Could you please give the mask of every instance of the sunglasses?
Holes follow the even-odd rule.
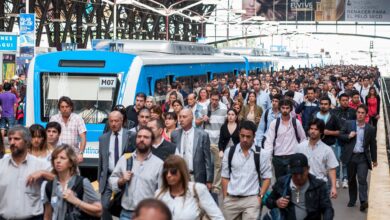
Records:
[[[178,171],[178,169],[176,168],[165,168],[167,169],[163,169],[163,174],[165,177],[168,173],[168,172],[172,175],[177,175]]]

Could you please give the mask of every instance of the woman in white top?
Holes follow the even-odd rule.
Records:
[[[205,214],[212,220],[220,220],[224,219],[223,214],[213,199],[207,188],[204,184],[189,182],[190,177],[188,169],[184,159],[177,155],[170,155],[165,161],[163,166],[162,187],[155,192],[156,198],[164,202],[169,208],[172,214],[174,220],[200,220]]]

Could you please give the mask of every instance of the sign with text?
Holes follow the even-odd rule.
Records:
[[[20,57],[24,57],[28,59],[32,59],[34,57],[35,53],[35,14],[25,14],[21,13],[20,16],[19,28],[20,28]]]
[[[20,32],[21,36],[23,34],[34,33],[35,29],[35,14],[22,14],[24,13],[20,14]]]
[[[390,4],[389,0],[369,0],[371,1],[363,0],[348,0],[345,9],[345,21],[367,21],[386,22],[390,21]]]
[[[116,86],[116,78],[114,77],[100,77],[99,80],[99,88],[115,88]]]
[[[0,51],[16,51],[17,49],[17,35],[14,35],[10,33],[0,33]]]

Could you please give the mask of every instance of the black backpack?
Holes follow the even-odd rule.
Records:
[[[265,135],[267,130],[268,120],[269,109],[267,109],[264,116],[264,122],[265,124],[263,132],[263,138],[261,144],[261,146],[264,150],[264,144],[266,140],[266,135]]]
[[[258,173],[258,178],[260,185],[261,183],[260,165],[260,152],[261,148],[257,145],[255,146],[256,150],[254,154],[254,159],[257,175]],[[232,161],[236,147],[236,145],[235,145],[231,147],[230,148],[228,154],[228,159],[229,177],[232,171]]]
[[[90,215],[77,208],[73,205],[72,204],[67,202],[67,215],[77,215],[77,219],[84,220],[96,220],[100,219],[100,218],[93,216]],[[84,190],[83,183],[84,177],[76,175],[75,183],[71,190],[76,193],[77,199],[78,197],[81,201],[83,198]],[[47,197],[49,202],[51,201],[51,197],[53,196],[53,187],[55,183],[54,181],[48,181],[45,188],[45,193]]]

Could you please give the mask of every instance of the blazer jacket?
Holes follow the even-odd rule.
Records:
[[[192,128],[194,129],[193,154],[193,173],[195,182],[205,183],[204,184],[213,182],[213,170],[214,168],[211,160],[210,143],[209,134],[202,130],[197,128]],[[181,139],[183,132],[184,132],[182,128],[172,132],[171,137],[171,141],[175,144],[177,149],[180,154],[181,152]]]
[[[110,137],[112,133],[110,130],[109,132],[105,133],[99,137],[99,154],[98,173],[99,191],[101,194],[104,190],[106,186],[107,181],[109,177],[109,155]],[[124,153],[129,152],[133,152],[135,148],[135,143],[136,133],[130,131],[124,128],[123,127],[122,144],[122,151],[121,155]]]
[[[351,131],[356,131],[357,127],[355,120],[347,121],[346,122],[345,126],[342,127],[339,138],[342,142],[342,150],[341,159],[343,163],[347,163],[351,160],[354,148],[356,143],[357,135],[351,139],[348,137]],[[372,126],[366,123],[364,130],[364,139],[363,144],[364,152],[368,165],[369,169],[372,169],[372,162],[377,162],[377,150],[376,133],[376,129]]]

